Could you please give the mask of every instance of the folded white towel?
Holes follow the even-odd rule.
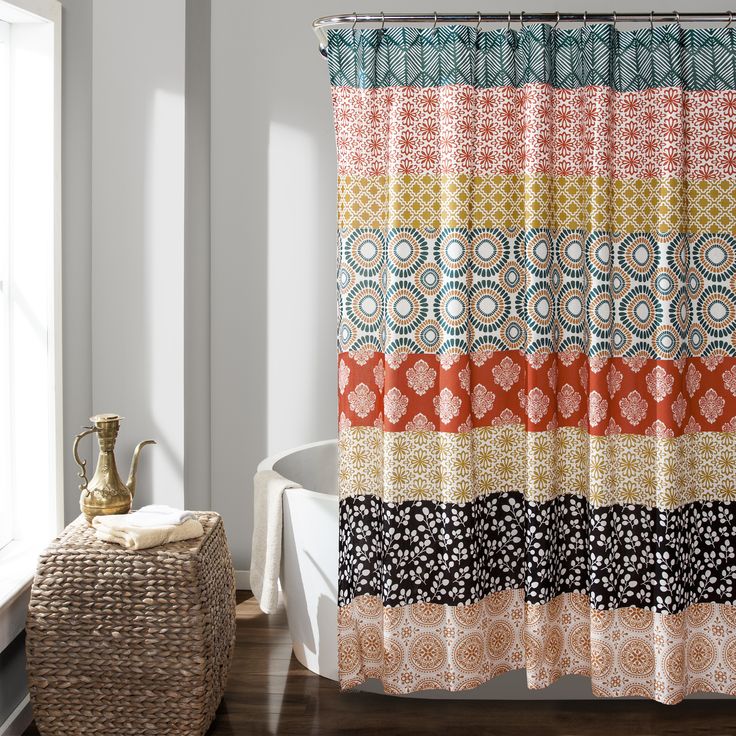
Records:
[[[195,518],[195,515],[190,511],[178,509],[165,505],[147,505],[138,510],[125,515],[126,522],[129,526],[144,527],[153,527],[180,524],[189,519]]]
[[[205,532],[199,520],[193,516],[178,524],[174,524],[154,526],[130,524],[128,519],[136,514],[122,514],[120,515],[103,515],[94,517],[92,523],[98,540],[115,543],[127,548],[136,550],[145,549],[173,542],[186,540],[200,537]]]
[[[252,540],[250,579],[251,589],[261,608],[266,613],[272,613],[278,608],[278,582],[281,558],[282,538],[282,494],[288,488],[300,488],[300,485],[287,480],[275,471],[270,470],[258,472],[254,477],[254,530]]]

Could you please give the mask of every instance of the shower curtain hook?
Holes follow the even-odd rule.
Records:
[[[654,20],[653,22],[654,11],[652,10],[651,9],[649,18],[650,26],[650,31],[653,31],[654,29]]]
[[[511,29],[511,11],[508,11],[507,20],[507,25],[506,30],[507,34],[510,33]]]
[[[353,16],[353,25],[352,23],[351,31],[355,32],[355,28],[357,23],[357,11],[354,11]]]
[[[556,20],[552,30],[556,30],[558,28],[560,21],[560,13],[558,9],[556,12]]]
[[[616,30],[617,22],[617,14],[615,10],[612,12],[613,20],[613,26],[614,30]]]
[[[437,27],[438,18],[437,15],[437,11],[434,11],[434,22],[432,27],[432,31],[435,31]]]
[[[385,16],[383,11],[381,11],[381,25],[380,30],[383,32],[385,29]]]
[[[478,17],[478,18],[476,26],[476,32],[480,31],[481,21],[482,16],[481,15],[481,11],[479,10],[477,11]]]
[[[732,24],[733,18],[733,13],[732,11],[728,11],[728,22],[726,26],[726,28],[730,28]]]
[[[680,16],[679,12],[675,10],[673,13],[674,17],[675,17],[678,28],[681,28]]]
[[[587,16],[587,10],[584,10],[583,15],[583,28],[587,28],[588,23]]]
[[[526,28],[525,27],[524,21],[525,11],[522,10],[519,15],[520,27],[522,29]]]

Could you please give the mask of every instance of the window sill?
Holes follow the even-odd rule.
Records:
[[[24,628],[31,585],[38,557],[43,547],[42,545],[13,541],[0,551],[0,653],[10,644]]]

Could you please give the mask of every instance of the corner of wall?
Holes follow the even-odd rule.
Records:
[[[63,322],[63,371],[65,499],[64,517],[67,522],[79,514],[77,468],[71,460],[71,443],[81,424],[85,423],[92,411],[91,293],[92,263],[91,238],[92,184],[91,148],[92,134],[92,37],[93,0],[63,0],[62,41],[62,182]]]

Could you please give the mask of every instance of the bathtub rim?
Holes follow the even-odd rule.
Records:
[[[338,440],[334,438],[305,444],[287,449],[271,455],[263,459],[257,466],[257,472],[273,470],[277,462],[299,452],[329,445],[334,445],[337,449]],[[301,494],[307,493],[314,497],[325,498],[334,498],[337,504],[338,494],[329,493],[300,486],[298,486]],[[286,480],[296,483],[293,479],[283,476]]]

